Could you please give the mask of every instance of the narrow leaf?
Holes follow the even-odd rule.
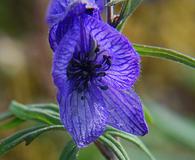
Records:
[[[195,58],[188,56],[176,51],[169,49],[168,49],[157,47],[150,46],[138,44],[134,44],[134,47],[138,53],[142,56],[145,56],[157,58],[161,58],[174,61],[186,65],[190,67],[195,68]]]
[[[12,117],[14,115],[12,113],[8,111],[8,112],[1,113],[0,116],[0,121],[2,121]]]
[[[113,6],[119,3],[121,3],[127,0],[113,0],[109,2],[104,6],[108,7]]]
[[[151,114],[148,108],[144,105],[143,110],[144,108],[144,114],[145,118],[148,123],[148,124],[152,124],[153,123],[153,119]]]
[[[119,130],[117,130],[113,128],[109,127],[107,131],[107,133],[111,134],[111,135],[119,137],[124,139],[135,144],[136,145],[146,153],[151,160],[155,160],[154,156],[152,155],[148,149],[141,140],[137,137],[127,133],[123,132]]]
[[[26,144],[30,144],[36,137],[45,132],[50,130],[59,129],[63,129],[63,126],[61,125],[55,125],[51,126],[41,125],[42,126],[38,126],[27,129],[22,130],[7,138],[0,141],[0,156],[4,155],[6,153],[16,146],[17,145],[25,141],[26,141]]]
[[[64,148],[60,156],[59,160],[77,160],[79,150],[75,144],[73,140],[71,140]]]
[[[123,5],[120,15],[118,23],[119,24],[115,27],[120,31],[122,31],[123,28],[126,21],[127,21],[128,17],[132,15],[133,13],[142,2],[144,0],[126,0]]]
[[[124,10],[123,12],[122,10],[122,15],[121,15],[123,19],[128,17],[129,16],[133,14],[133,13],[142,2],[144,0],[129,0],[125,1],[124,7],[125,5]]]
[[[48,111],[34,107],[29,107],[14,101],[13,101],[10,106],[10,109],[13,114],[17,117],[23,120],[34,120],[42,122],[49,124],[61,124],[60,120],[58,115],[51,114],[54,112]]]
[[[24,121],[18,118],[14,118],[9,121],[5,123],[1,124],[0,125],[0,130],[5,130],[14,128],[18,126],[24,122]]]
[[[102,143],[104,144],[113,151],[119,160],[126,160],[126,159],[123,154],[113,142],[107,138],[103,136],[101,136],[101,138],[100,136],[98,140]]]
[[[59,109],[58,105],[51,103],[47,103],[49,104],[32,104],[26,106],[42,109],[47,110],[48,110],[58,113],[59,113]]]
[[[36,138],[43,133],[47,131],[54,130],[64,130],[64,127],[61,125],[54,125],[50,126],[46,126],[39,129],[37,131],[30,134],[25,138],[25,142],[27,146],[28,145]]]
[[[120,143],[120,142],[116,140],[118,139],[116,139],[109,134],[106,134],[103,136],[110,140],[114,145],[115,143],[115,145],[121,152],[125,158],[126,160],[130,160],[129,159],[128,155],[123,147]]]

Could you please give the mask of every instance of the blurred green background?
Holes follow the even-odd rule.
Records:
[[[48,0],[2,0],[0,2],[0,112],[5,111],[8,107],[11,100],[14,99],[22,103],[56,102],[55,97],[55,88],[52,82],[51,73],[52,53],[47,40],[48,33],[45,18],[45,12],[48,4]],[[136,90],[150,110],[153,116],[153,122],[150,126],[150,134],[142,138],[148,147],[158,160],[195,160],[195,71],[185,66],[167,61],[149,58],[142,58],[142,73],[136,86]],[[195,0],[145,0],[135,13],[129,20],[124,30],[124,34],[133,42],[151,45],[155,45],[175,49],[195,57]],[[53,160],[57,159],[60,152],[67,141],[70,137],[61,132],[49,132],[36,140],[27,148],[23,143],[2,158],[4,160],[43,160],[41,159]],[[92,144],[91,147],[82,150],[80,156],[80,160],[103,160],[100,154]],[[137,160],[146,160],[148,159],[138,148],[131,144],[123,142],[131,158]],[[15,130],[0,131],[0,139],[11,134]]]

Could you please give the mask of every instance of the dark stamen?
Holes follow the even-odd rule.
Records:
[[[103,66],[101,64],[97,64],[96,63],[95,68],[101,68]]]
[[[84,100],[84,96],[81,96],[81,100]]]
[[[106,76],[106,73],[104,72],[100,72],[96,74],[98,78],[99,77],[103,77]]]
[[[109,89],[108,88],[108,86],[100,86],[100,89],[105,90]]]
[[[85,13],[89,15],[93,15],[94,8],[87,8],[85,11]]]
[[[101,81],[103,77],[107,76],[106,75],[106,71],[110,68],[111,64],[111,57],[106,55],[103,55],[102,57],[102,61],[98,63],[97,62],[97,57],[100,56],[97,52],[99,52],[99,47],[95,47],[97,48],[92,52],[96,55],[95,59],[90,58],[89,54],[83,54],[81,55],[85,55],[81,60],[80,56],[80,53],[78,53],[79,55],[78,57],[75,57],[71,59],[68,65],[67,70],[67,76],[69,80],[74,80],[74,88],[80,93],[87,89],[89,85],[89,82],[93,80],[97,81],[97,83]],[[107,90],[108,88],[108,86],[100,85],[101,86],[97,85],[98,86],[103,90]],[[83,99],[83,97],[80,98]]]
[[[96,53],[100,51],[99,47],[96,47],[95,51]]]

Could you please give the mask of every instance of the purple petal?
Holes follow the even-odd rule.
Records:
[[[73,17],[80,14],[84,12],[86,7],[86,3],[82,3],[78,0],[51,0],[50,4],[49,4],[47,16],[47,21],[50,27],[50,28],[54,25],[60,22],[61,21],[63,21],[66,17],[71,16]]]
[[[65,19],[61,21],[57,24],[53,25],[50,29],[49,34],[49,42],[51,47],[53,51],[55,51],[59,44],[62,39],[67,32],[68,30],[72,29],[73,25],[78,25],[78,23],[76,22],[78,19],[79,18],[74,18],[74,19],[71,17],[66,17]]]
[[[78,93],[77,91],[73,91],[69,94],[68,95],[60,92],[58,96],[58,100],[60,107],[60,112],[61,120],[67,130],[73,138],[79,148],[85,147],[89,144],[94,141],[101,135],[102,135],[105,129],[106,123],[107,115],[104,110],[104,106],[101,95],[94,87],[95,86],[91,86],[87,93],[86,92]]]
[[[63,90],[66,87],[67,83],[67,67],[70,60],[71,60],[74,53],[77,47],[78,43],[78,42],[80,39],[80,29],[78,25],[73,25],[72,29],[68,30],[68,31],[63,38],[60,43],[57,49],[54,54],[53,61],[53,63],[52,74],[55,85],[57,86],[59,90]]]
[[[50,46],[53,51],[55,51],[58,45],[58,43],[56,33],[58,25],[57,24],[53,25],[54,26],[50,29],[49,34],[49,40]]]
[[[140,100],[140,99],[137,95],[132,89],[128,91],[120,91],[113,88],[110,88],[106,91],[102,92],[107,109],[109,113],[109,117],[108,124],[109,125],[120,130],[136,135],[138,135],[142,136],[148,133],[148,128],[146,123],[144,117],[142,106]]]
[[[96,3],[102,12],[103,8],[104,10],[105,4],[105,0],[95,0],[96,2]]]
[[[136,51],[133,48],[131,44],[126,37],[125,37],[119,32],[118,31],[107,24],[92,17],[86,15],[85,19],[85,23],[86,29],[97,42],[100,48],[100,51],[105,51],[110,57],[111,55],[111,60],[112,64],[110,69],[106,72],[106,76],[103,79],[104,82],[111,86],[115,88],[124,89],[129,88],[134,84],[138,77],[140,72],[140,58]]]
[[[95,0],[51,0],[51,1],[48,8],[47,17],[47,21],[50,27],[50,28],[54,25],[58,23],[64,19],[66,18],[64,17],[70,16],[74,17],[80,15],[78,14],[84,13],[85,9],[88,8],[93,8],[97,10],[99,9],[94,1]],[[95,15],[98,17],[99,17],[99,14]]]
[[[53,51],[55,51],[59,44],[61,40],[69,29],[72,29],[73,25],[79,25],[78,22],[81,19],[80,16],[85,15],[86,9],[86,4],[79,3],[75,3],[73,4],[72,4],[66,8],[64,8],[64,13],[65,11],[67,12],[63,14],[63,17],[59,19],[55,20],[55,21],[56,22],[49,23],[50,27],[49,35],[49,39],[50,45]],[[90,15],[98,19],[101,19],[100,13],[98,9],[94,9]],[[51,16],[51,15],[47,17],[49,18],[50,19],[54,18],[55,19],[55,16]],[[59,18],[58,15],[57,18]],[[51,18],[48,17],[53,17]]]
[[[57,23],[65,17],[68,11],[68,9],[70,5],[72,0],[51,0],[48,8],[47,19],[47,23],[48,21],[49,26],[52,26]]]
[[[79,17],[77,17],[85,12],[85,4],[77,3],[73,3],[75,4],[71,4],[65,8],[64,8],[63,12],[63,17],[59,19],[60,16],[57,15],[57,19],[56,20],[55,16],[50,16],[53,14],[48,15],[48,17],[49,19],[55,19],[55,22],[50,23],[48,22],[50,26],[49,37],[49,39],[50,45],[53,51],[55,51],[59,44],[62,39],[67,32],[68,30],[72,29],[74,25],[78,25],[78,21]],[[57,2],[53,4],[53,6],[52,7],[52,3],[50,8],[55,8],[54,6],[60,3],[63,3],[60,1],[54,1]],[[49,18],[49,17],[53,17],[51,18]],[[55,7],[58,8],[60,7]]]
[[[87,0],[93,4],[97,4],[98,8],[102,11],[104,9],[105,1],[106,0]]]

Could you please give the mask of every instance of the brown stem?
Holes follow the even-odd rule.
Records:
[[[103,144],[97,141],[96,140],[95,144],[104,157],[108,160],[116,160],[116,157],[112,151]]]
[[[114,7],[113,6],[109,6],[108,8],[107,6],[106,12],[107,16],[107,20],[108,24],[110,24],[111,26],[114,14]],[[112,0],[107,0],[106,2],[108,3]]]

